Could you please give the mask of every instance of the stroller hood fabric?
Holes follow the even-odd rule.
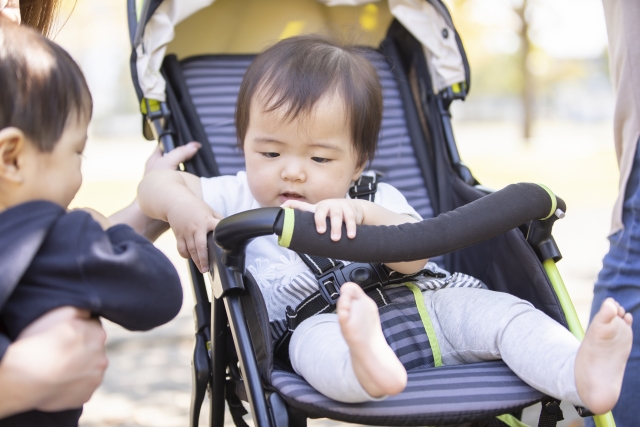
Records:
[[[439,0],[387,0],[392,15],[422,44],[429,69],[433,78],[433,89],[436,93],[454,84],[466,81],[464,64],[451,19]],[[134,48],[136,52],[136,68],[139,85],[145,98],[164,102],[166,98],[165,90],[166,84],[160,70],[168,44],[174,39],[175,34],[174,29],[176,25],[195,13],[213,4],[215,0],[164,0],[155,10],[146,23],[138,22],[144,26],[143,31],[137,31],[141,36],[134,39]],[[372,2],[368,0],[316,0],[328,6],[356,6]]]

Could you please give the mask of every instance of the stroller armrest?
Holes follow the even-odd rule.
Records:
[[[239,272],[244,272],[244,255],[246,247],[251,240],[257,237],[274,234],[276,222],[283,211],[281,208],[263,208],[242,212],[223,219],[217,226],[214,235],[214,240],[217,245],[223,249],[223,255],[222,260],[223,264]]]
[[[317,234],[313,213],[294,211],[288,226],[277,225],[284,230],[280,234],[290,234],[290,238],[280,240],[281,245],[297,252],[358,262],[402,262],[429,258],[454,251],[493,238],[530,221],[542,222],[549,233],[551,225],[555,220],[563,217],[566,210],[566,204],[545,187],[537,184],[527,183],[511,184],[503,189],[487,195],[454,210],[417,223],[408,223],[396,226],[358,226],[356,238],[349,239],[343,224],[342,239],[337,242],[331,241],[329,233]],[[283,222],[283,214],[278,222]],[[331,228],[328,221],[327,229]]]
[[[236,271],[244,272],[244,250],[252,239],[261,236],[275,234],[280,235],[279,244],[297,252],[358,262],[401,262],[427,258],[451,252],[498,236],[529,221],[540,220],[548,224],[548,231],[555,220],[564,216],[567,204],[545,187],[537,184],[521,183],[509,185],[503,189],[487,195],[454,210],[417,223],[408,223],[395,226],[358,226],[356,238],[349,239],[343,225],[342,239],[337,242],[331,241],[329,233],[317,234],[313,213],[297,211],[286,208],[267,208],[251,210],[227,217],[218,224],[214,235],[215,243],[223,249],[223,263]],[[327,229],[331,226],[328,218]]]

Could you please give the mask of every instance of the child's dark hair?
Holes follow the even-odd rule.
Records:
[[[328,92],[336,90],[343,100],[350,124],[352,141],[360,165],[372,160],[375,152],[382,115],[382,97],[381,88],[375,68],[364,56],[361,48],[343,45],[333,40],[317,35],[305,35],[282,40],[259,55],[249,67],[241,84],[236,111],[236,126],[238,138],[238,145],[242,149],[250,118],[251,103],[257,93],[264,101],[266,113],[281,108],[285,108],[284,120],[293,120],[301,114],[310,113],[318,101]]]
[[[3,93],[0,97],[0,128],[15,127],[21,130],[25,135],[40,151],[50,152],[60,138],[69,119],[90,119],[92,110],[92,99],[86,82],[80,69],[67,52],[32,29],[19,26],[5,19],[0,19],[0,89]]]

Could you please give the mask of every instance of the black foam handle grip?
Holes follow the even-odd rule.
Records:
[[[337,242],[331,241],[329,232],[317,234],[313,213],[295,211],[295,220],[292,238],[288,248],[297,252],[358,262],[401,262],[429,258],[454,251],[495,237],[534,219],[545,219],[555,212],[554,206],[566,212],[566,206],[562,199],[553,196],[540,185],[527,183],[511,184],[503,189],[487,195],[454,210],[420,222],[403,224],[398,226],[357,226],[357,236],[353,239],[346,238],[346,230],[343,223],[342,238]],[[327,221],[327,231],[331,226]]]

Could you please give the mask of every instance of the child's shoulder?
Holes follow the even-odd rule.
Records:
[[[65,209],[58,205],[47,201],[38,200],[25,203],[8,208],[0,213],[0,257],[5,263],[12,258],[9,254],[14,254],[21,253],[25,251],[29,253],[38,248],[50,232],[55,226],[61,217],[65,216]],[[27,247],[35,249],[26,251]]]
[[[235,183],[239,185],[246,184],[247,182],[247,176],[245,171],[240,171],[233,175],[223,175],[211,177],[200,177],[201,182],[211,182],[215,183],[222,182]]]
[[[406,199],[402,193],[402,192],[392,185],[384,182],[377,182],[377,189],[375,201],[381,200],[391,200],[395,202],[402,201],[406,204]]]
[[[217,177],[201,179],[202,197],[206,203],[225,217],[243,211],[259,207],[248,185],[247,176],[245,171],[241,171],[234,175],[225,175]]]

